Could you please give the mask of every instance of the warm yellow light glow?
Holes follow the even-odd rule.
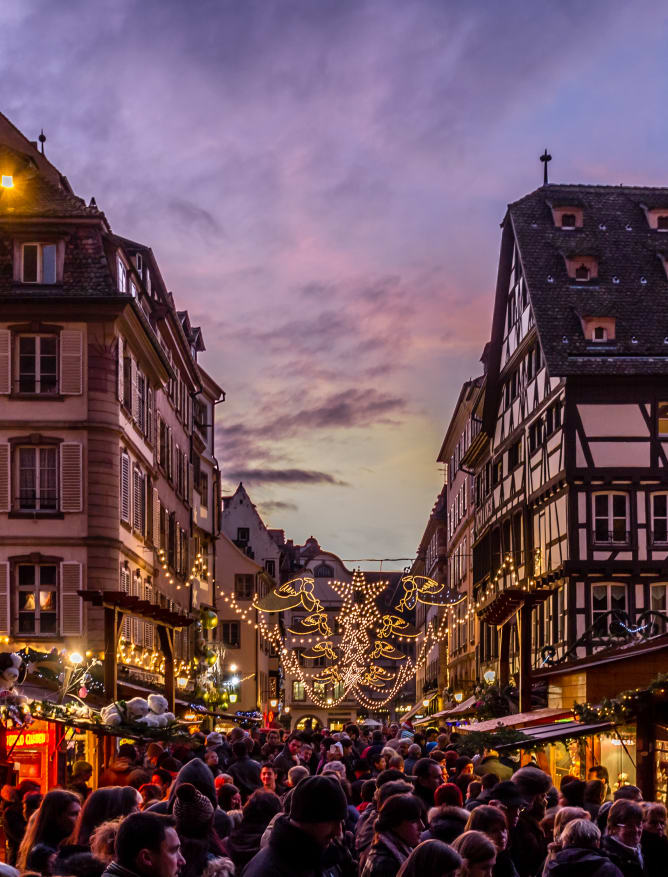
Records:
[[[284,708],[284,712],[287,714],[289,714],[291,709],[289,706],[287,706]]]
[[[4,173],[1,177],[0,184],[3,188],[9,189],[14,187],[13,176],[9,175],[4,175]]]
[[[486,671],[483,675],[483,677],[488,684],[494,684],[496,677],[496,671],[492,669]]]
[[[177,678],[177,683],[178,687],[182,689],[186,687],[187,683],[187,678],[180,676],[178,677]]]
[[[70,653],[69,660],[71,664],[77,665],[83,662],[83,658],[81,654],[77,652]]]
[[[454,699],[457,703],[461,703],[463,699],[463,693],[461,692],[456,692],[454,695]]]
[[[278,703],[277,699],[270,699],[269,703],[271,708],[274,709],[277,707]]]
[[[238,696],[236,693],[232,692],[231,694],[230,692],[229,699],[230,703],[236,703],[237,701]]]
[[[237,666],[235,663],[231,663],[229,667],[230,672],[235,673],[237,670]]]
[[[424,707],[428,707],[430,702],[431,701],[427,698],[423,699],[423,705]]]

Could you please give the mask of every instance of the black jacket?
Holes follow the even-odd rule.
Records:
[[[664,870],[668,870],[668,837],[662,836],[645,831],[642,832],[641,849],[643,857],[645,871],[647,875],[659,874]]]
[[[282,817],[276,821],[269,840],[269,844],[252,858],[241,874],[245,877],[318,877],[346,877],[351,871],[343,865],[342,858],[341,847],[324,850],[299,828],[291,824],[288,817]]]
[[[547,856],[547,840],[537,820],[529,813],[521,813],[517,824],[510,834],[510,855],[520,877],[534,877],[540,870]]]
[[[274,768],[281,773],[287,779],[288,772],[290,768],[301,764],[300,760],[295,758],[291,755],[287,744],[285,744],[280,752],[276,755],[271,763]]]
[[[233,778],[235,784],[241,793],[242,801],[246,801],[249,796],[257,789],[261,788],[260,774],[261,766],[256,762],[247,756],[240,759],[237,759],[230,764],[227,771]]]
[[[207,765],[200,758],[193,758],[182,766],[173,783],[168,801],[161,801],[147,808],[148,811],[166,814],[172,813],[176,797],[176,790],[181,783],[190,783],[196,787],[200,793],[206,796],[214,807],[214,828],[219,838],[227,837],[231,829],[231,821],[227,813],[218,806],[213,774]]]
[[[601,841],[601,849],[618,868],[624,877],[643,877],[651,872],[645,870],[639,858],[633,850],[620,843],[615,839],[609,835],[605,835]]]
[[[552,877],[622,877],[622,873],[618,869],[602,851],[594,849],[567,848],[558,852],[555,857],[547,866],[547,876]]]
[[[381,834],[377,838],[370,850],[364,866],[361,872],[362,877],[395,877],[404,862],[408,857],[410,851],[399,842],[394,843],[385,835]]]
[[[448,844],[450,844],[460,835],[465,831],[465,827],[468,820],[468,813],[461,808],[455,807],[445,807],[432,819],[427,830],[422,833],[420,839],[422,841],[429,839],[436,839]]]

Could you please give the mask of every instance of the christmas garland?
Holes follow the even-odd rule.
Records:
[[[668,689],[668,673],[658,675],[644,690],[639,688],[622,691],[617,697],[604,699],[598,704],[594,705],[589,703],[575,704],[573,710],[577,720],[586,723],[594,723],[604,721],[622,722],[633,718],[648,698],[667,695]]]

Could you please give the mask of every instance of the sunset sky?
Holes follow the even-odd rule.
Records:
[[[504,206],[543,182],[539,154],[548,146],[553,181],[668,185],[668,115],[665,110],[668,73],[668,7],[657,2],[582,2],[398,0],[4,0],[0,6],[1,110],[31,139],[45,129],[47,155],[86,199],[93,195],[117,233],[152,245],[178,306],[203,328],[207,350],[201,362],[228,393],[218,412],[217,452],[229,491],[242,479],[267,522],[298,542],[311,535],[345,559],[412,558],[443,478],[435,459],[462,382],[480,373],[479,357],[488,336]]]

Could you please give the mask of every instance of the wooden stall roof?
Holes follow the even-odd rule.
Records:
[[[184,613],[171,611],[148,601],[121,591],[95,590],[78,590],[79,596],[86,602],[106,608],[115,608],[122,612],[162,625],[167,628],[176,629],[187,627],[194,623],[194,619]]]

